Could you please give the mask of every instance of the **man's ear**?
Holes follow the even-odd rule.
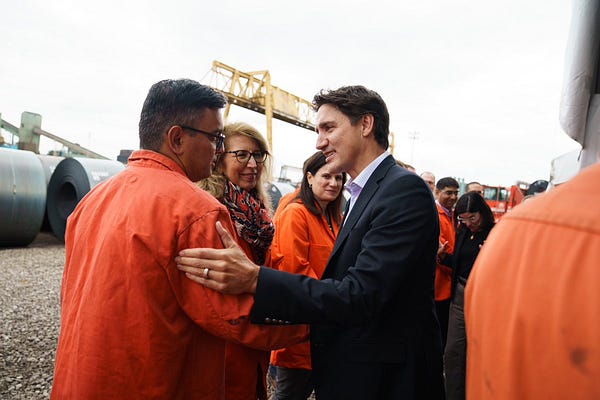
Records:
[[[371,114],[366,114],[361,117],[361,121],[360,122],[362,130],[362,134],[363,136],[367,136],[370,134],[374,134],[374,116]]]
[[[180,126],[174,125],[168,130],[166,134],[165,141],[167,145],[172,152],[177,155],[181,155],[183,152],[183,144],[185,139],[185,135],[182,128]]]

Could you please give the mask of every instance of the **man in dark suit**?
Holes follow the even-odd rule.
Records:
[[[313,101],[317,114],[317,149],[323,152],[333,172],[347,171],[351,178],[346,186],[350,193],[349,207],[321,281],[257,266],[249,261],[237,247],[229,235],[219,226],[226,249],[192,249],[182,252],[177,262],[190,278],[210,288],[228,293],[255,292],[255,302],[251,315],[252,321],[258,323],[310,323],[311,330],[312,365],[318,399],[440,399],[444,398],[442,376],[442,349],[438,322],[435,316],[433,294],[435,262],[439,231],[437,213],[430,189],[420,177],[399,167],[388,152],[389,116],[386,105],[378,94],[361,86],[351,86],[317,94]]]

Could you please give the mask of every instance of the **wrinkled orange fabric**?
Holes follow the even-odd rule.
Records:
[[[217,220],[232,233],[233,228],[226,208],[190,181],[175,162],[155,152],[143,150],[133,153],[125,170],[97,186],[85,196],[68,219],[65,238],[66,258],[61,291],[61,319],[51,399],[222,399],[224,394],[225,338],[264,350],[282,347],[306,338],[306,332],[294,327],[252,325],[247,320],[253,300],[251,295],[233,296],[223,295],[195,283],[176,268],[174,259],[180,250],[193,247],[223,247],[214,227]]]
[[[600,399],[600,214],[598,203],[600,196],[600,163],[582,171],[570,181],[544,194],[527,201],[507,213],[491,232],[479,255],[468,280],[465,297],[465,317],[467,337],[467,370],[466,393],[468,399]]]
[[[296,188],[294,191],[287,193],[281,197],[278,204],[277,209],[275,213],[274,218],[276,218],[278,214],[279,213],[291,202],[298,196],[300,189]]]
[[[274,268],[292,273],[305,275],[317,279],[321,277],[334,244],[336,236],[339,230],[339,225],[332,221],[333,233],[329,228],[325,218],[321,215],[314,215],[298,200],[288,204],[282,209],[278,209],[274,219],[275,227],[275,237],[271,248],[272,264]],[[274,365],[289,368],[311,369],[310,343],[308,341],[283,349],[271,352],[271,363]]]
[[[441,301],[449,299],[451,294],[452,269],[439,263],[436,263],[435,282],[434,293],[435,297],[435,301]],[[445,248],[445,252],[449,254],[453,254],[455,242],[455,231],[453,222],[440,205],[436,202],[439,218],[440,234],[439,239],[441,243],[448,242]]]
[[[266,377],[268,368],[270,352],[251,348],[244,345],[232,342],[227,342],[226,347],[225,372],[225,400],[267,400],[267,390]],[[249,244],[238,236],[236,241],[244,251],[248,258],[252,259],[253,253]],[[267,251],[265,264],[270,263],[270,250]]]

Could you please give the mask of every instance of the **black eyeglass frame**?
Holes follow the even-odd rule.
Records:
[[[270,154],[266,151],[250,152],[246,150],[237,150],[233,151],[226,151],[222,153],[229,153],[234,154],[235,157],[238,162],[242,164],[247,164],[249,161],[251,156],[253,158],[257,164],[261,164],[265,162],[267,157]],[[240,159],[240,157],[239,153],[242,153],[240,152],[247,153],[248,155],[246,160]],[[262,157],[260,159],[256,158],[258,157]]]
[[[194,132],[200,133],[212,138],[211,141],[215,143],[217,149],[222,149],[225,137],[224,133],[218,132],[220,133],[214,133],[205,131],[191,127],[183,125],[178,125],[184,130],[190,130]]]
[[[477,220],[481,218],[481,213],[479,212],[474,212],[470,217],[464,218],[458,216],[457,218],[458,222],[463,223],[470,222],[468,223],[474,224]]]

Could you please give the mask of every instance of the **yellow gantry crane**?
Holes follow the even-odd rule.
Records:
[[[311,102],[272,85],[269,70],[249,72],[243,72],[217,61],[214,61],[210,72],[209,85],[223,93],[227,97],[228,101],[224,114],[227,118],[231,104],[239,106],[264,114],[266,118],[267,141],[272,149],[272,119],[275,118],[315,132],[315,115]]]
[[[264,114],[266,118],[267,142],[272,149],[272,119],[275,118],[315,132],[315,113],[311,102],[284,90],[272,85],[269,71],[265,70],[249,72],[243,72],[215,60],[209,73],[208,84],[222,93],[227,97],[228,103],[224,112],[224,117],[228,116],[231,104],[246,108]],[[394,137],[390,132],[390,151],[393,155]]]

